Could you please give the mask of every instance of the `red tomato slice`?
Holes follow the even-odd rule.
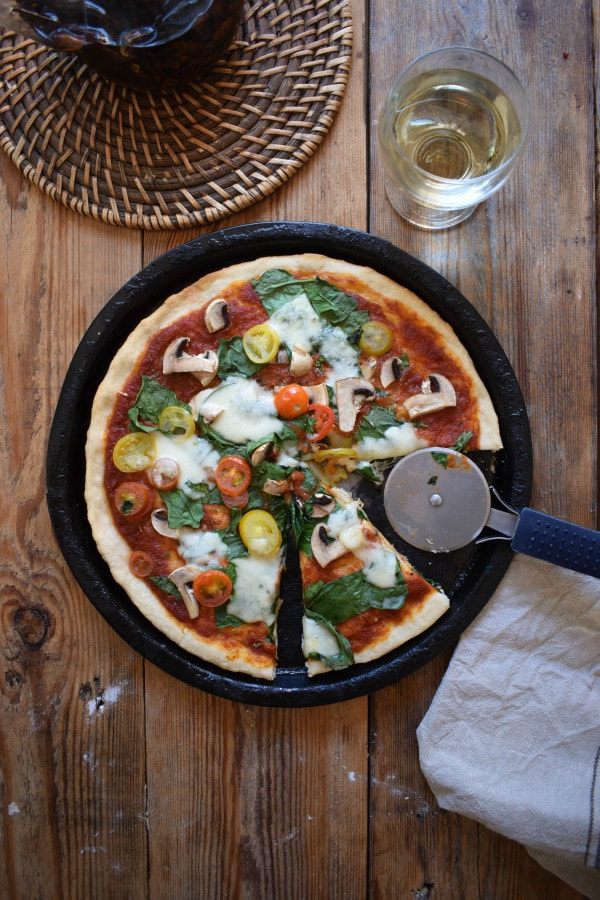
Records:
[[[228,510],[233,509],[242,509],[249,503],[249,492],[246,490],[236,496],[229,496],[223,493],[223,503]]]
[[[297,384],[291,384],[284,387],[277,392],[274,397],[274,402],[277,413],[283,418],[288,419],[293,419],[303,414],[307,411],[309,404],[309,397],[307,391],[301,386]]]
[[[233,588],[232,582],[229,576],[224,572],[220,570],[213,569],[200,572],[195,578],[192,585],[194,594],[198,602],[205,607],[217,607],[225,604],[231,595]]]
[[[227,496],[236,497],[243,493],[248,487],[250,483],[252,475],[251,469],[249,463],[241,457],[233,455],[221,458],[217,466],[215,472],[215,479],[217,486],[222,493]]]
[[[126,519],[137,520],[150,510],[152,503],[152,495],[148,487],[142,483],[136,482],[123,482],[116,489],[114,493],[114,502],[117,509]]]
[[[144,578],[150,575],[154,568],[154,563],[150,555],[143,551],[133,551],[130,556],[129,561],[129,566],[132,573],[137,577]]]
[[[307,408],[307,414],[314,416],[314,430],[312,434],[307,433],[308,440],[316,442],[322,441],[331,430],[335,421],[335,415],[333,409],[327,405],[317,404],[310,404]]]

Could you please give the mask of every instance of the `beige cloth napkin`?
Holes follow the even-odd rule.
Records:
[[[524,556],[516,556],[494,596],[461,638],[445,676],[417,732],[421,767],[441,807],[466,815],[525,845],[530,854],[542,865],[589,898],[600,898],[600,581]]]

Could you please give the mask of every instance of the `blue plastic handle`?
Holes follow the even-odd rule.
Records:
[[[519,520],[511,544],[514,550],[582,573],[600,578],[600,532],[578,526],[525,507],[519,514]]]

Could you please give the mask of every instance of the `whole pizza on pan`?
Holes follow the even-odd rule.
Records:
[[[495,451],[501,448],[498,421],[488,394],[468,354],[449,325],[412,292],[373,270],[316,254],[261,258],[211,273],[170,298],[135,328],[113,359],[95,397],[86,446],[86,504],[94,538],[113,575],[142,613],[163,633],[186,650],[219,667],[267,679],[275,678],[280,579],[288,543],[299,556],[304,601],[302,646],[309,676],[374,660],[429,628],[450,606],[440,587],[429,583],[368,521],[360,503],[342,485],[351,475],[381,484],[390,461],[427,445]]]

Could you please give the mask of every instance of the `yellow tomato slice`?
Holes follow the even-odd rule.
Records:
[[[267,324],[261,324],[252,327],[245,333],[242,340],[245,353],[252,362],[258,364],[265,364],[271,362],[277,355],[280,345],[280,340],[278,334],[272,327]]]
[[[393,341],[393,333],[390,327],[383,322],[375,321],[369,321],[363,326],[359,342],[360,349],[367,354],[374,356],[379,356],[384,354],[391,348]]]
[[[160,414],[158,424],[160,430],[171,435],[177,441],[182,441],[187,439],[195,434],[195,421],[190,412],[179,406],[174,405],[165,407]]]
[[[268,557],[274,555],[280,548],[282,541],[282,536],[276,521],[271,514],[263,510],[251,510],[242,516],[239,525],[239,533],[244,544],[251,554],[262,557]]]
[[[150,433],[140,432],[134,432],[125,435],[117,441],[113,450],[113,461],[117,469],[122,472],[135,472],[144,470],[153,464],[156,459],[157,453],[154,437]]]

